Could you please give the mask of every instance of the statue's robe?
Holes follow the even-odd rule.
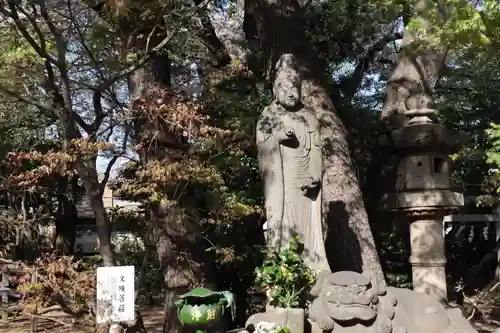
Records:
[[[274,103],[265,108],[258,122],[256,135],[261,176],[264,183],[265,204],[267,221],[266,239],[268,246],[278,249],[288,246],[291,240],[297,236],[304,245],[303,258],[310,268],[321,270],[329,270],[324,244],[321,208],[321,184],[318,184],[317,190],[308,195],[304,194],[300,186],[310,184],[312,178],[321,182],[323,169],[323,160],[318,121],[313,112],[304,108],[291,112]],[[290,140],[286,133],[290,129],[294,134],[294,139]]]

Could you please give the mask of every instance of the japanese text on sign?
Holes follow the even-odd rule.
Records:
[[[97,323],[103,323],[109,321],[115,322],[130,321],[134,320],[135,314],[135,299],[134,276],[134,266],[114,266],[112,267],[101,267],[97,268],[97,314],[96,319]]]

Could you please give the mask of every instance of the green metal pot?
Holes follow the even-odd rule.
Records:
[[[178,300],[175,303],[179,320],[185,325],[198,333],[205,333],[207,330],[220,322],[227,308],[230,310],[232,315],[234,316],[234,295],[228,291],[217,292],[204,288],[195,288],[189,292],[180,296]]]

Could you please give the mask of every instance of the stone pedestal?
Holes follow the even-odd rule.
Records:
[[[434,123],[426,116],[433,113],[433,110],[426,109],[411,111],[414,118],[409,121],[407,125],[392,132],[390,137],[385,137],[383,143],[390,147],[399,158],[395,188],[395,191],[384,196],[382,203],[384,208],[395,212],[409,222],[411,245],[412,282],[415,291],[422,292],[441,302],[447,302],[446,272],[445,274],[446,259],[443,229],[443,217],[464,204],[463,194],[454,190],[450,180],[451,168],[451,162],[449,155],[459,147],[463,134],[450,135],[442,125]]]
[[[261,322],[271,323],[275,323],[279,327],[284,328],[288,328],[290,331],[290,333],[304,333],[305,323],[305,313],[304,309],[281,308],[275,307],[268,307],[265,312],[261,313],[257,313],[250,316],[247,321],[245,327],[247,331],[251,333],[255,331],[255,326]]]
[[[445,254],[444,238],[442,235],[442,219],[421,219],[410,222],[411,253],[410,262],[412,266],[412,280],[415,291],[423,292],[438,300],[443,301],[447,300],[447,292],[445,266],[447,261]]]
[[[384,196],[384,202],[385,208],[397,212],[399,216],[408,221],[410,232],[411,255],[409,260],[412,266],[412,284],[415,291],[424,292],[440,302],[446,302],[447,296],[446,276],[445,267],[447,262],[445,251],[445,241],[443,233],[443,217],[463,205],[463,195],[459,192],[448,190],[427,190],[421,189],[410,192],[397,192]]]

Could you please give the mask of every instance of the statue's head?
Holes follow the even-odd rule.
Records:
[[[327,308],[326,311],[331,318],[335,321],[353,321],[364,322],[372,320],[377,316],[377,310],[376,305],[378,301],[376,288],[372,285],[370,279],[363,275],[355,272],[347,271],[340,271],[332,274],[326,278],[320,296],[325,302]]]
[[[337,332],[336,327],[340,327],[339,333],[344,327],[366,327],[366,332],[379,333],[389,333],[393,332],[393,322],[397,300],[385,287],[373,272],[360,273],[349,271],[341,271],[322,275],[311,292],[311,296],[316,297],[313,301],[309,310],[309,316],[323,331]],[[405,328],[400,326],[395,332],[406,333]]]
[[[284,69],[279,72],[276,78],[274,85],[274,92],[275,98],[277,103],[288,109],[292,109],[299,105],[301,100],[301,80],[299,75],[294,70],[288,69]]]
[[[294,55],[288,54],[283,54],[278,61],[276,65],[276,78],[274,82],[274,87],[273,92],[277,103],[288,109],[292,109],[299,105],[301,100],[301,78],[298,72]]]

